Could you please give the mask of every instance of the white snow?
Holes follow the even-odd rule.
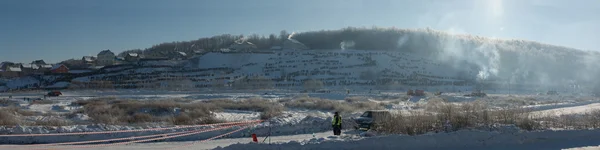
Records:
[[[537,111],[532,114],[534,116],[558,116],[565,115],[578,114],[582,114],[594,111],[596,111],[600,110],[600,103],[595,103],[591,104],[579,106],[569,107],[558,108],[552,109],[547,110]]]
[[[287,150],[306,149],[338,149],[353,150],[376,149],[409,149],[432,150],[463,149],[472,150],[482,149],[491,150],[503,150],[507,149],[516,150],[525,149],[529,150],[536,149],[557,149],[596,145],[600,144],[597,138],[600,138],[600,130],[584,130],[562,131],[521,132],[495,132],[472,130],[462,130],[457,132],[433,134],[414,136],[396,135],[367,138],[357,140],[353,139],[337,140],[294,140],[286,143],[270,144],[236,144],[223,148],[216,148],[222,150],[271,149],[283,149]]]

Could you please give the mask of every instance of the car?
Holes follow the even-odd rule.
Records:
[[[47,92],[47,96],[59,96],[63,94],[59,91],[52,91],[48,93]]]
[[[371,129],[376,125],[382,123],[384,122],[382,121],[390,120],[392,116],[390,112],[389,111],[381,110],[368,110],[363,113],[360,117],[354,119],[354,120],[358,125],[359,126],[355,127],[356,129],[363,130],[367,130]]]

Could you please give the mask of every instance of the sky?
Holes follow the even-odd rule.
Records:
[[[131,49],[142,49],[165,42],[194,40],[199,38],[222,34],[257,34],[266,35],[284,30],[291,32],[336,29],[350,26],[361,27],[431,28],[461,34],[470,34],[488,37],[529,40],[587,50],[600,51],[600,1],[596,0],[372,0],[192,0],[21,0],[1,0],[0,5],[0,61],[29,62],[39,59],[54,63],[73,58],[78,59],[85,55],[95,55],[102,50],[109,49],[116,53]]]

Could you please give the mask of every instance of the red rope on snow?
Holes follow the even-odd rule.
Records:
[[[118,133],[137,132],[152,131],[167,130],[172,129],[191,128],[195,127],[212,126],[216,126],[233,124],[259,122],[263,120],[254,120],[252,121],[242,121],[238,122],[218,123],[214,124],[194,125],[183,126],[164,128],[158,128],[146,129],[128,130],[108,131],[87,132],[64,133],[59,133],[39,134],[18,134],[0,135],[0,137],[11,137],[32,136],[53,136],[74,135],[80,135],[99,134]]]
[[[207,132],[220,130],[234,127],[237,126],[241,126],[238,124],[234,125],[232,125],[216,128],[205,130],[199,130],[188,133],[176,135],[167,136],[158,138],[146,139],[142,140],[130,141],[126,142],[122,142],[107,144],[86,145],[82,146],[74,146],[62,148],[53,148],[56,149],[66,149],[81,148],[85,148],[104,147],[108,146],[121,145],[135,143],[146,142],[160,140],[173,138],[185,136]],[[42,150],[49,150],[47,149],[39,149]]]
[[[126,140],[131,140],[138,139],[155,137],[164,136],[168,136],[193,132],[200,131],[209,130],[211,129],[200,129],[198,130],[184,131],[172,133],[169,133],[154,135],[138,136],[121,138],[109,139],[101,140],[83,141],[73,142],[55,143],[41,144],[21,145],[0,145],[0,148],[19,147],[24,147],[43,146],[50,146],[63,145],[82,144],[96,143],[103,142],[119,141]],[[247,123],[241,123],[239,125],[249,124]],[[237,125],[239,124],[235,124],[233,125]]]
[[[212,140],[225,136],[235,133],[250,127],[250,125],[248,125],[246,126],[241,128],[224,134],[220,135],[207,139],[199,141],[198,141],[184,145],[180,146],[174,147],[168,150],[170,150],[184,148],[189,147],[197,143]]]

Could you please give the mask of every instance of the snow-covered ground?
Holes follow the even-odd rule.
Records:
[[[209,149],[219,146],[226,146],[240,142],[245,143],[250,142],[250,133],[256,133],[260,138],[272,133],[272,142],[284,144],[272,145],[251,144],[245,145],[234,145],[228,149],[236,149],[244,147],[252,149],[285,149],[289,146],[302,149],[321,148],[326,149],[336,145],[353,145],[357,143],[375,143],[379,141],[383,142],[376,145],[384,145],[386,141],[417,139],[430,142],[442,147],[463,149],[462,145],[481,147],[485,143],[492,148],[503,143],[521,148],[518,141],[510,139],[517,137],[526,141],[533,141],[530,145],[543,144],[547,142],[537,139],[544,135],[548,135],[550,141],[559,139],[553,139],[554,134],[564,134],[576,139],[581,135],[588,135],[583,131],[546,131],[531,133],[512,132],[508,134],[503,132],[477,131],[461,131],[454,133],[416,136],[416,137],[394,135],[387,137],[366,137],[360,136],[356,133],[348,133],[349,136],[335,139],[328,138],[330,128],[331,112],[299,109],[288,109],[281,116],[258,125],[252,129],[230,135],[221,140],[211,141],[196,144],[190,148]],[[220,93],[180,91],[176,92],[135,90],[137,91],[64,91],[64,96],[46,98],[55,102],[51,104],[31,104],[27,101],[22,100],[23,97],[33,98],[40,93],[15,93],[11,100],[21,102],[21,107],[27,110],[45,113],[50,112],[54,113],[69,112],[77,109],[69,106],[70,102],[98,97],[112,97],[128,99],[143,99],[148,100],[170,98],[181,98],[193,100],[203,100],[217,98],[223,98],[234,99],[259,97],[274,100],[309,95],[323,98],[334,97],[327,93],[306,94],[281,91],[274,91],[269,93],[255,92],[242,92]],[[517,95],[492,94],[484,100],[491,105],[500,107],[509,104],[517,103],[521,106],[533,109],[539,114],[552,115],[583,113],[600,109],[600,102],[595,98],[580,96]],[[346,95],[331,100],[341,100],[351,97],[362,97],[372,102],[389,103],[386,109],[392,111],[413,111],[421,109],[416,106],[424,103],[433,98],[442,98],[454,103],[474,101],[483,98],[466,97],[461,93],[445,93],[441,96],[407,98],[403,92],[384,91],[374,94],[365,92]],[[169,127],[164,125],[132,126],[97,125],[79,125],[54,128],[20,126],[15,128],[7,127],[0,127],[0,133],[8,134],[29,133],[46,133],[121,130],[163,127]],[[140,133],[123,133],[107,135],[67,136],[59,138],[55,136],[41,137],[22,137],[0,138],[1,143],[49,143],[92,140],[155,134],[165,132],[144,132]],[[164,142],[136,144],[121,146],[98,148],[96,149],[161,149],[173,146],[184,145],[195,141],[204,139],[230,131],[226,130],[173,139]],[[257,120],[261,114],[257,112],[227,110],[215,113],[216,118],[228,121]],[[423,142],[401,142],[396,145],[414,144],[404,147],[388,147],[395,149],[400,148],[419,149],[438,148]],[[596,146],[600,143],[584,143],[578,145],[566,144],[559,148],[568,148],[580,146]],[[344,123],[351,123],[350,117],[357,116],[362,112],[357,112],[345,115]],[[467,142],[459,143],[455,138],[474,140],[480,142]],[[43,120],[49,117],[28,117],[27,120]],[[73,119],[85,120],[88,116],[80,116]],[[343,125],[347,129],[351,129],[351,124]],[[0,98],[8,98],[7,94],[3,93]],[[444,142],[443,138],[449,138],[451,142]],[[316,139],[311,139],[314,132]],[[482,140],[491,137],[495,138],[488,140]],[[170,132],[183,130],[169,130]],[[595,130],[590,132],[596,134]]]
[[[434,150],[460,149],[473,150],[483,149],[502,150],[508,149],[515,150],[540,150],[559,149],[599,145],[600,143],[597,139],[600,138],[600,130],[582,130],[560,131],[521,132],[518,129],[514,130],[506,130],[501,132],[470,130],[464,130],[448,133],[442,133],[414,136],[395,135],[365,138],[358,140],[354,139],[332,140],[328,138],[318,137],[314,139],[292,140],[288,142],[273,144],[236,144],[216,149],[223,150],[270,149],[300,150],[309,149],[338,149],[353,150],[376,149],[411,149]]]
[[[600,137],[600,130],[545,131],[537,132],[521,132],[513,127],[507,127],[499,131],[490,131],[464,130],[448,133],[439,133],[415,136],[393,135],[384,136],[366,137],[347,131],[339,137],[331,136],[331,132],[323,132],[311,134],[302,134],[283,136],[273,136],[269,138],[262,136],[258,137],[260,145],[252,142],[250,137],[242,138],[230,138],[207,141],[197,142],[190,141],[186,142],[169,142],[143,143],[109,146],[87,148],[85,149],[97,150],[154,149],[190,149],[244,150],[254,149],[267,150],[279,150],[334,149],[356,150],[373,149],[412,149],[435,150],[460,149],[471,150],[485,149],[500,150],[510,149],[513,150],[530,150],[569,149],[584,149],[588,150],[600,148],[600,141],[596,140]],[[67,149],[73,146],[53,146],[44,148],[59,149]]]

